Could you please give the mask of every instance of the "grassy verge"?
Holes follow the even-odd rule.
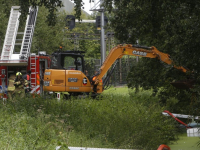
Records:
[[[179,140],[173,144],[169,145],[171,149],[172,150],[198,150],[200,149],[197,145],[199,141],[199,137],[187,137],[187,134],[186,133],[184,134],[179,135]]]
[[[2,149],[12,149],[16,150],[27,149],[55,149],[56,146],[61,145],[63,149],[67,149],[67,146],[101,147],[102,148],[129,148],[149,149],[147,150],[155,149],[162,143],[168,143],[171,141],[176,140],[176,124],[174,120],[161,114],[164,108],[160,107],[157,103],[158,101],[157,97],[150,96],[151,91],[143,91],[138,94],[134,94],[134,91],[130,91],[126,88],[111,88],[111,90],[105,91],[101,100],[95,100],[90,98],[82,99],[72,98],[71,100],[67,100],[45,99],[38,97],[34,98],[26,98],[22,100],[18,99],[17,101],[8,101],[6,105],[0,104],[0,115],[0,136],[5,138],[0,138],[0,144],[2,145]]]

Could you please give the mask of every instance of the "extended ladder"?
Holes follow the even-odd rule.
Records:
[[[16,38],[19,25],[19,17],[21,14],[19,11],[20,6],[12,6],[9,20],[7,29],[5,38],[3,47],[1,56],[1,60],[9,60],[11,59],[11,55],[13,54]]]
[[[30,77],[31,85],[31,89],[35,89],[35,90],[31,92],[35,92],[37,83],[37,76],[36,63],[37,59],[36,58],[36,54],[35,53],[31,53],[30,60],[30,67],[31,73]]]
[[[38,11],[38,7],[35,8],[31,7],[29,9],[29,13],[30,13],[28,17],[27,18],[24,34],[21,48],[20,53],[20,59],[28,59],[28,58],[30,55],[30,51],[32,40],[33,35],[36,21]]]

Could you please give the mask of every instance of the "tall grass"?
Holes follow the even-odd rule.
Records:
[[[20,99],[13,101],[8,101],[5,105],[1,104],[0,107],[0,136],[4,138],[0,138],[0,145],[3,145],[2,149],[12,149],[16,150],[21,149],[55,149],[56,146],[61,145],[63,149],[67,149],[67,146],[101,147],[112,148],[129,148],[152,149],[156,149],[161,143],[167,143],[176,139],[175,135],[176,133],[175,123],[172,119],[162,116],[161,113],[164,109],[157,104],[158,98],[150,96],[151,91],[144,91],[136,95],[124,88],[112,88],[111,90],[104,93],[101,100],[96,100],[91,98],[79,99],[77,97],[73,97],[69,100],[58,100],[51,98],[46,99],[41,97]]]
[[[105,145],[112,142],[113,148],[132,148],[151,149],[155,149],[162,143],[166,143],[177,138],[175,136],[176,131],[175,126],[175,122],[171,118],[167,118],[161,115],[161,113],[164,109],[157,104],[158,100],[156,97],[150,97],[149,92],[144,91],[143,94],[139,94],[134,96],[130,96],[125,94],[109,93],[104,94],[102,100],[96,101],[97,100],[86,99],[82,101],[78,100],[73,100],[67,103],[69,109],[67,111],[70,115],[69,119],[71,123],[74,127],[76,131],[86,135],[88,139],[98,139],[102,141]],[[85,146],[90,146],[88,145],[82,145]],[[104,147],[104,145],[101,146]]]
[[[66,137],[61,135],[64,130],[67,131],[69,127],[63,118],[66,118],[66,116],[60,116],[52,114],[45,113],[45,109],[48,109],[48,103],[52,103],[49,101],[44,101],[40,98],[26,98],[22,100],[18,99],[15,101],[7,101],[6,105],[1,104],[0,109],[1,116],[0,117],[0,137],[1,137],[0,141],[1,149],[18,150],[25,149],[29,150],[36,149],[55,149],[56,146],[61,145],[67,148],[66,143]]]

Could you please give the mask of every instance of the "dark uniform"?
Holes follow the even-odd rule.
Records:
[[[30,80],[31,71],[29,70],[26,75],[23,76],[24,81],[24,85],[25,93],[29,93],[31,89],[30,86],[31,88],[31,78]]]

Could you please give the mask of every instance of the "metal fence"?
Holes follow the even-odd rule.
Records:
[[[133,66],[133,65],[137,63],[137,59],[138,58],[134,57],[126,56],[128,57],[124,57],[118,60],[113,72],[111,76],[109,81],[111,85],[116,86],[123,85],[127,83],[127,78],[128,74]],[[89,76],[93,76],[96,70],[98,70],[101,66],[101,60],[99,59],[86,59],[85,62],[85,67],[88,72]]]

